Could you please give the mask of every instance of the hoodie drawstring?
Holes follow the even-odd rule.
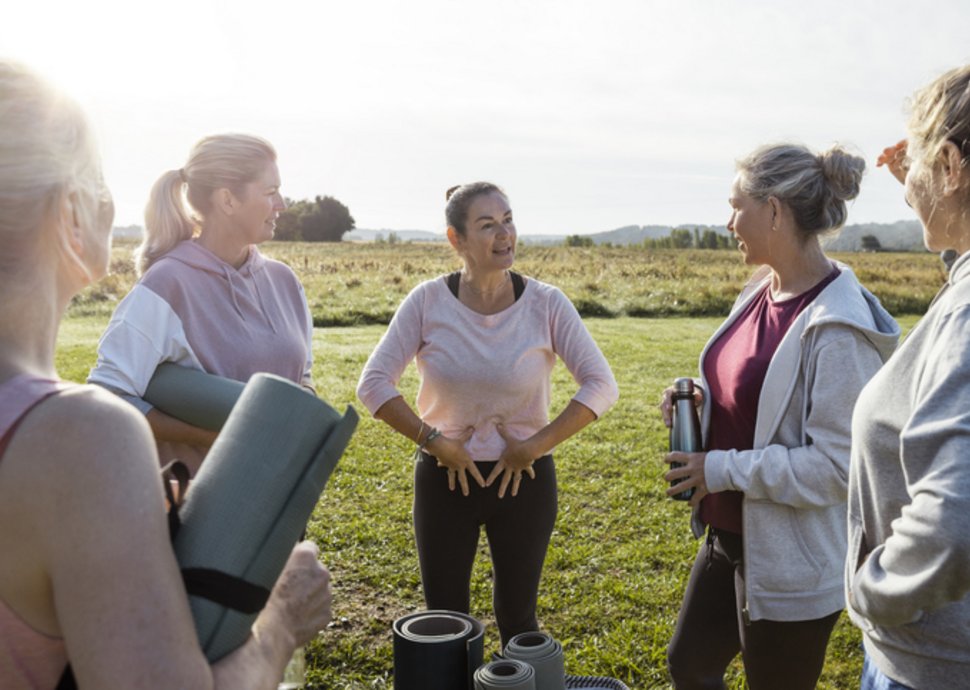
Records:
[[[230,271],[228,265],[223,265],[222,268],[224,277],[226,278],[228,284],[231,301],[236,313],[245,321],[245,317],[238,303],[236,296],[236,289],[233,283],[232,271]]]
[[[274,322],[270,317],[264,304],[260,288],[259,287],[259,276],[253,271],[252,276],[259,307],[274,334],[279,333]]]

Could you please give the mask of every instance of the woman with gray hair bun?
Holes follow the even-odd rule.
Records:
[[[726,321],[717,330],[700,355],[699,396],[705,452],[667,454],[667,481],[681,480],[666,493],[672,496],[692,488],[692,530],[695,537],[708,535],[695,560],[668,653],[668,664],[675,688],[719,688],[729,662],[741,652],[749,688],[794,690],[814,688],[821,673],[828,639],[844,605],[841,571],[846,547],[846,505],[851,413],[857,394],[893,351],[899,336],[899,327],[845,265],[831,261],[824,253],[819,236],[839,229],[847,217],[846,203],[858,194],[865,161],[838,147],[817,155],[800,145],[763,146],[739,161],[729,201],[732,209],[728,225],[747,264],[760,266],[744,288]],[[664,421],[670,426],[672,388],[665,390],[661,404]]]

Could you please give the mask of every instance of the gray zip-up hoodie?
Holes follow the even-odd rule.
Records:
[[[858,393],[891,354],[899,339],[899,326],[847,266],[839,265],[841,272],[794,321],[771,359],[760,393],[753,450],[709,450],[705,464],[705,481],[710,492],[734,490],[743,492],[743,535],[746,604],[742,614],[746,620],[814,620],[844,607],[843,569],[846,545],[846,502],[849,463],[851,412]],[[770,280],[770,269],[758,270],[741,294],[727,320],[711,338],[701,355],[701,366],[711,344],[735,321],[742,309]],[[705,438],[710,424],[710,406],[703,405],[702,426]],[[692,524],[696,537],[704,533],[696,510]]]
[[[849,550],[846,565],[847,594],[851,618],[863,630],[866,650],[883,674],[918,689],[970,687],[970,253],[965,253],[952,266],[946,288],[887,364],[862,391],[853,418],[852,466],[849,488]]]

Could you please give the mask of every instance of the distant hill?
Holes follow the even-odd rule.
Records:
[[[855,224],[846,226],[833,238],[825,241],[826,248],[832,251],[859,251],[863,248],[861,238],[867,235],[875,236],[883,249],[899,251],[919,251],[923,249],[922,228],[918,221],[912,220],[885,224],[881,223]],[[648,225],[644,226],[630,225],[607,231],[588,234],[595,244],[611,243],[615,245],[625,245],[638,244],[649,238],[653,239],[669,236],[672,230],[676,228],[698,229],[701,234],[706,230],[712,230],[722,235],[729,234],[725,225],[682,224],[677,226]],[[524,235],[519,239],[530,244],[558,244],[565,240],[566,235]]]
[[[847,226],[835,237],[826,241],[824,246],[831,251],[860,251],[862,247],[861,238],[867,235],[876,236],[882,249],[900,251],[919,251],[923,249],[922,226],[916,219],[889,223],[852,224]],[[713,230],[722,235],[728,234],[725,225],[682,224],[677,226],[655,225],[629,225],[606,231],[586,234],[596,244],[610,243],[619,246],[638,244],[649,238],[654,239],[668,236],[674,228],[698,229],[702,233],[706,230]],[[358,228],[344,235],[344,239],[350,241],[372,242],[380,239],[387,241],[392,232],[400,242],[446,242],[445,234],[413,229],[362,229]],[[534,245],[557,245],[562,243],[567,235],[526,235],[519,236],[520,243]],[[143,233],[141,226],[131,225],[113,228],[113,236],[140,239]]]
[[[885,249],[900,251],[916,251],[925,250],[922,227],[919,221],[911,220],[885,224],[874,223],[868,224],[855,224],[844,227],[838,236],[826,242],[825,247],[832,251],[859,251],[861,247],[861,237],[871,235],[877,238],[881,247]]]
[[[434,233],[429,231],[419,230],[371,229],[363,229],[357,228],[345,234],[342,239],[349,241],[374,241],[380,239],[387,240],[392,232],[402,242],[414,241],[419,242],[442,242],[447,240],[443,233]]]

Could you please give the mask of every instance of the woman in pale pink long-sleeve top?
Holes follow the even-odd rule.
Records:
[[[415,470],[414,522],[423,586],[427,608],[468,612],[470,580],[481,524],[486,527],[494,573],[494,608],[503,646],[516,633],[537,630],[536,601],[542,565],[557,512],[557,492],[552,449],[604,413],[619,397],[611,369],[567,297],[555,287],[511,271],[517,235],[507,197],[498,186],[480,181],[449,190],[446,214],[448,239],[464,263],[461,271],[419,284],[404,300],[361,375],[357,393],[363,403],[377,417],[417,444],[421,454]],[[558,355],[581,387],[553,421],[548,421],[551,371]],[[415,360],[421,380],[415,413],[395,387],[410,361]]]

